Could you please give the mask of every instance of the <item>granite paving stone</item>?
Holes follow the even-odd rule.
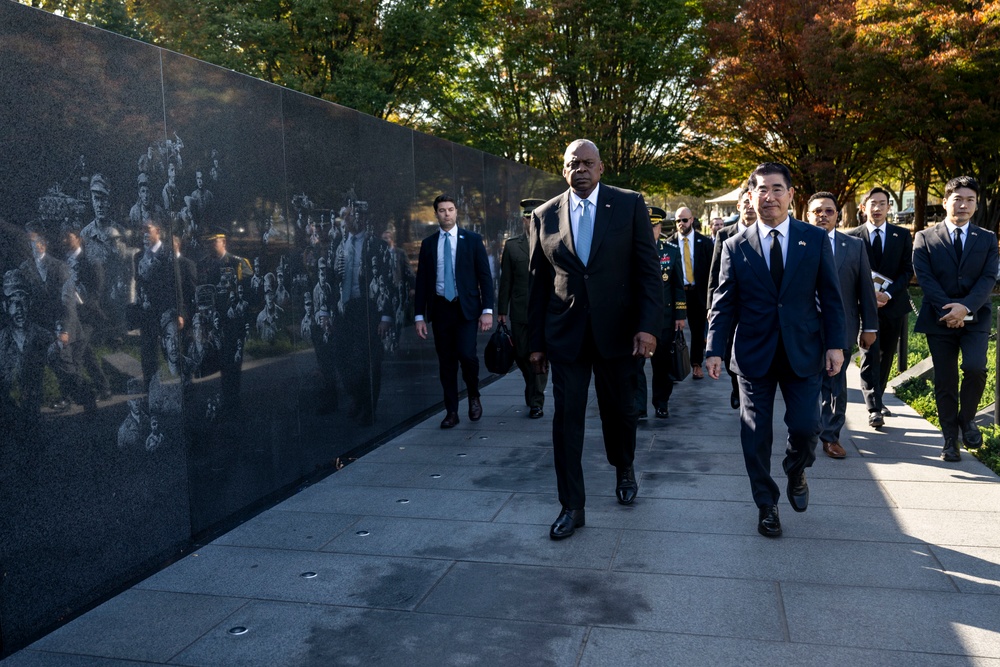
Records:
[[[357,521],[358,516],[311,512],[292,512],[273,509],[249,520],[213,541],[214,545],[221,545],[301,550],[316,550],[331,540]]]
[[[776,587],[770,582],[664,575],[605,572],[568,568],[553,568],[457,563],[419,607],[420,612],[454,614],[497,619],[648,629],[671,629],[678,632],[692,632],[708,623],[716,625],[714,633],[726,636],[774,639],[783,638],[784,632]],[[468,594],[469,590],[476,590],[475,597]]]

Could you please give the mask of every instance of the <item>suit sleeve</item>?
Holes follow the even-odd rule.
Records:
[[[902,229],[902,235],[904,244],[899,271],[895,276],[889,276],[893,281],[887,290],[888,293],[893,300],[900,298],[908,301],[908,289],[909,283],[914,274],[914,268],[912,260],[913,252],[913,240],[908,230]]]
[[[541,221],[536,213],[532,213],[529,236],[529,289],[528,306],[529,352],[546,352],[545,339],[545,315],[547,306],[553,290],[554,280],[554,270],[541,247],[540,240]]]
[[[927,245],[928,236],[925,230],[917,234],[913,249],[912,264],[920,287],[923,293],[924,302],[929,304],[935,314],[939,314],[944,305],[952,301],[934,275],[931,266],[930,250]]]
[[[707,292],[707,300],[706,307],[710,310],[712,303],[713,295],[719,284],[722,249],[725,239],[721,239],[717,236],[714,245],[711,259]],[[720,230],[720,237],[722,232]]]
[[[480,241],[475,244],[475,267],[482,305],[483,310],[493,310],[495,305],[495,296],[494,285],[489,264],[489,259],[484,244]]]
[[[436,266],[434,266],[430,255],[428,242],[425,238],[421,245],[418,260],[418,266],[416,278],[414,301],[415,305],[414,315],[429,320],[428,306],[433,290],[427,286],[434,285],[432,281],[436,281]]]
[[[687,294],[684,289],[683,278],[683,273],[680,260],[672,263],[670,280],[673,284],[674,320],[687,320],[687,309],[686,298]],[[664,325],[673,325],[668,322]]]
[[[856,281],[857,291],[856,297],[858,302],[862,330],[878,331],[878,308],[871,276],[871,269],[867,251],[862,241],[860,248],[859,273]],[[850,345],[854,341],[847,341]]]
[[[739,304],[739,293],[738,284],[735,279],[734,268],[732,260],[733,244],[725,242],[720,253],[719,272],[719,283],[714,292],[712,304],[708,318],[708,330],[705,357],[723,357],[734,326],[737,305]]]
[[[501,269],[497,303],[497,313],[501,315],[508,315],[509,313],[511,296],[513,284],[512,274],[513,272],[513,264],[508,246],[509,240],[504,245],[504,247],[501,258]]]
[[[998,274],[998,248],[996,236],[987,231],[988,241],[987,256],[983,265],[983,269],[975,284],[967,296],[961,301],[973,314],[989,302],[992,291],[996,285]]]
[[[638,194],[635,198],[633,213],[633,240],[632,261],[637,283],[635,289],[638,311],[638,328],[636,333],[643,332],[656,336],[662,331],[663,305],[662,279],[659,269],[659,260],[646,205],[642,196]]]
[[[840,287],[840,283],[832,248],[829,242],[825,240],[820,244],[821,252],[820,263],[817,279],[816,294],[819,300],[824,331],[824,342],[826,349],[844,349],[848,347],[846,339],[846,317]]]

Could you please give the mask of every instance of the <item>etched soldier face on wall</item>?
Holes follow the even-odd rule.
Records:
[[[150,189],[148,185],[144,183],[139,186],[138,193],[139,200],[143,206],[150,206],[152,199]]]
[[[111,207],[109,195],[103,191],[95,190],[91,190],[91,201],[94,212],[95,218],[100,222],[107,220],[110,214]]]
[[[172,318],[164,327],[162,333],[162,344],[165,357],[170,368],[170,372],[174,375],[179,375],[180,349],[180,341],[177,320]]]
[[[22,329],[26,326],[29,303],[26,292],[16,291],[5,299],[5,310],[13,326],[17,329]]]

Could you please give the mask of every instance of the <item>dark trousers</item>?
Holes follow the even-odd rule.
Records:
[[[559,499],[563,507],[569,509],[582,509],[585,505],[585,491],[582,462],[582,457],[591,373],[594,377],[607,461],[617,469],[633,465],[636,442],[637,412],[635,408],[635,398],[638,386],[638,374],[635,359],[631,356],[605,359],[598,354],[588,324],[584,342],[579,356],[573,363],[551,363],[554,412],[553,421],[553,447]]]
[[[939,420],[944,437],[957,439],[966,425],[974,419],[986,384],[987,349],[988,331],[967,331],[962,328],[939,334],[926,334],[929,349],[933,360],[935,396]],[[959,390],[959,352],[961,351],[963,379]]]
[[[652,372],[652,402],[654,409],[668,408],[669,401],[673,391],[674,383],[670,378],[671,365],[670,342],[675,332],[671,329],[662,331],[659,339],[658,352],[650,360]],[[646,360],[638,357],[636,407],[639,414],[646,413],[648,396],[644,368]]]
[[[690,359],[692,366],[699,365],[703,362],[706,339],[706,332],[707,312],[705,303],[707,298],[705,292],[697,288],[689,289],[685,288],[687,299],[687,323],[690,333]]]
[[[847,391],[847,369],[851,356],[849,350],[844,350],[844,362],[839,373],[831,378],[825,372],[821,374],[821,405],[820,440],[824,442],[839,442],[841,432],[846,421]]]
[[[867,351],[861,350],[861,364],[860,371],[863,397],[869,412],[880,411],[884,406],[882,401],[884,392],[903,327],[908,323],[908,311],[901,316],[886,317],[879,313],[879,327],[875,342]],[[906,298],[905,295],[896,298]]]
[[[470,398],[479,398],[479,362],[476,349],[476,337],[478,329],[478,320],[468,320],[464,318],[458,299],[450,302],[437,295],[435,299],[434,318],[432,324],[435,347],[439,362],[440,379],[444,394],[445,409],[449,412],[458,412],[458,391],[457,376],[460,365],[463,378]]]
[[[511,321],[511,330],[515,351],[515,361],[523,376],[525,383],[525,404],[531,408],[542,408],[544,404],[544,391],[547,383],[548,373],[535,373],[529,361],[530,354],[529,345],[528,327],[527,323],[515,322]]]
[[[780,496],[779,488],[770,475],[770,464],[773,436],[773,414],[776,389],[780,387],[786,406],[784,419],[788,433],[783,469],[789,477],[797,476],[814,463],[820,417],[820,374],[802,378],[791,371],[782,341],[779,337],[776,355],[767,376],[760,378],[739,377],[741,405],[741,440],[746,468],[750,481],[753,498],[758,507],[776,504]]]

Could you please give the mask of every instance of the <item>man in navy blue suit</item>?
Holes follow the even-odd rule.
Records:
[[[415,290],[415,325],[417,336],[427,339],[427,321],[432,321],[435,346],[439,359],[440,379],[444,392],[446,416],[440,425],[444,430],[459,424],[457,374],[460,366],[468,392],[470,421],[478,421],[482,414],[479,387],[479,364],[476,347],[477,330],[487,332],[493,327],[494,288],[488,259],[482,237],[477,233],[457,227],[458,212],[454,199],[447,195],[439,195],[433,203],[440,230],[424,239],[420,249]]]
[[[960,433],[966,446],[972,448],[982,446],[982,436],[974,420],[987,379],[987,347],[992,321],[990,296],[998,277],[998,257],[997,238],[993,233],[972,223],[980,194],[979,183],[968,175],[951,179],[946,185],[944,207],[947,215],[944,221],[918,233],[913,245],[913,267],[925,296],[914,329],[926,336],[935,371],[935,398],[943,436],[945,441],[941,456],[946,462],[957,462],[961,457],[957,441]],[[959,352],[961,356],[962,381],[959,385]]]
[[[790,217],[787,210],[794,196],[789,169],[779,163],[762,163],[750,176],[751,201],[759,219],[746,231],[725,241],[720,263],[720,283],[715,292],[710,317],[706,365],[710,377],[718,379],[722,369],[722,355],[733,331],[731,368],[738,376],[741,404],[741,442],[755,504],[759,507],[758,532],[767,537],[778,537],[782,533],[777,505],[780,492],[769,472],[773,436],[772,421],[775,392],[779,386],[786,405],[787,445],[783,468],[789,480],[786,491],[794,511],[805,512],[810,497],[804,470],[814,462],[819,429],[822,372],[834,377],[843,364],[846,341],[844,308],[831,244],[823,230]]]

